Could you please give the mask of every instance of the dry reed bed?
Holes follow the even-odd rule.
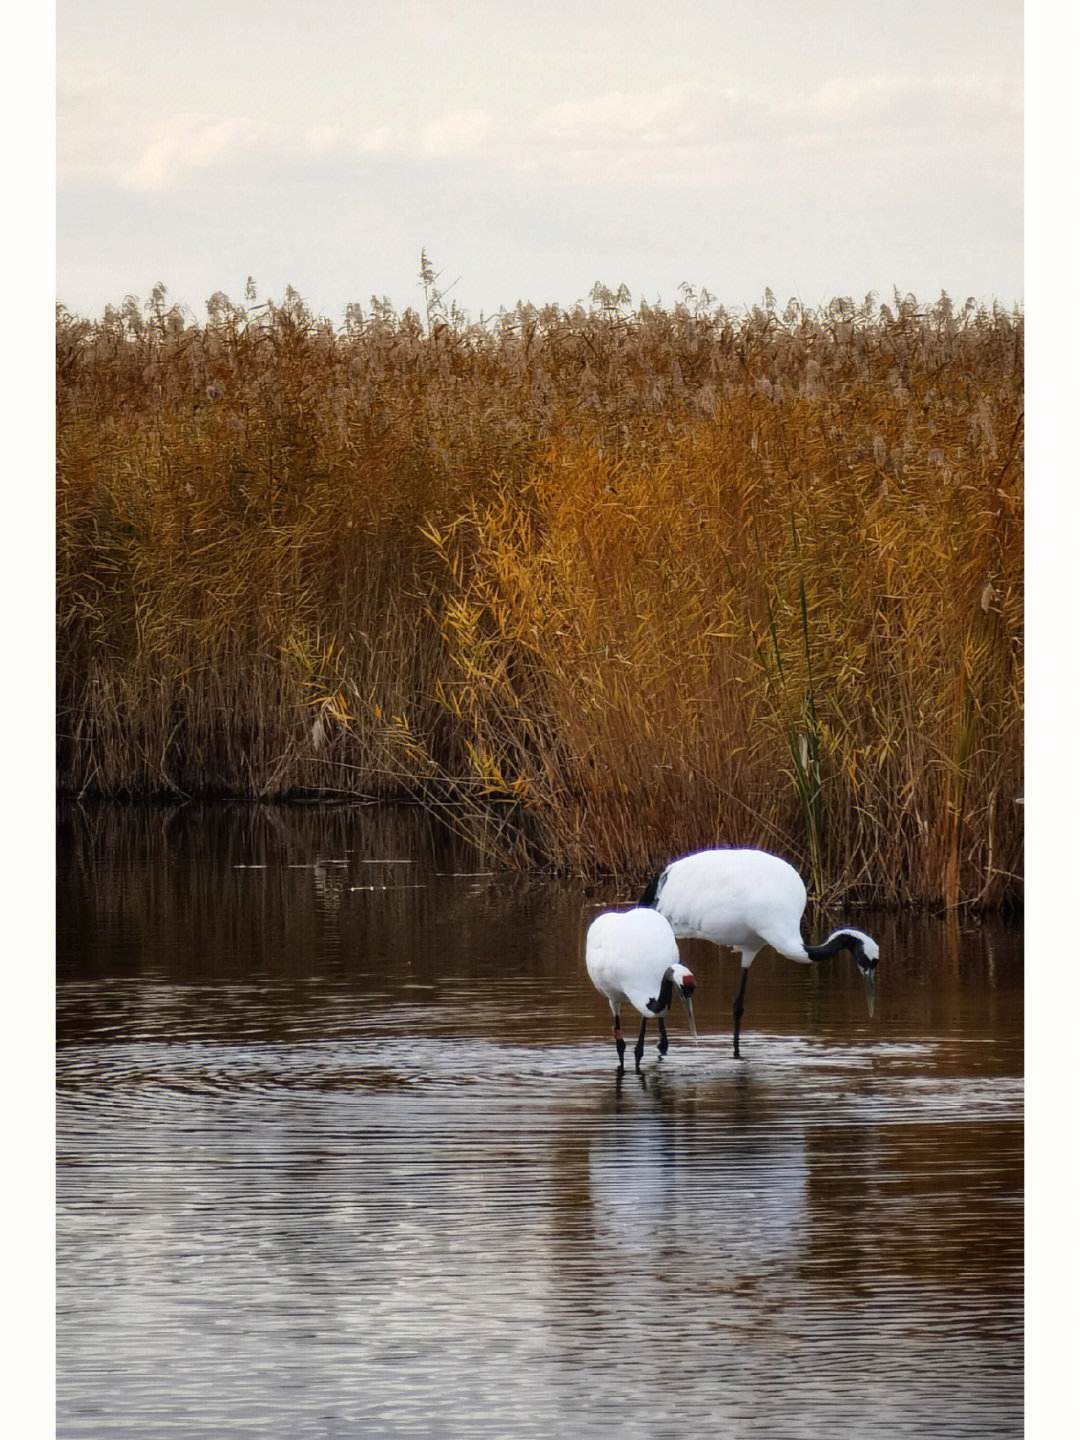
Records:
[[[351,308],[341,330],[313,317],[298,299],[244,309],[216,295],[201,326],[168,307],[163,292],[89,323],[61,311],[58,323],[59,766],[61,788],[71,793],[277,796],[299,788],[419,799],[500,862],[631,874],[706,842],[760,844],[792,856],[822,897],[997,906],[1019,898],[1021,853],[1022,317],[993,308],[837,302],[821,312],[765,307],[733,315],[689,293],[677,307],[628,309],[624,295],[598,289],[589,308],[521,307],[474,325],[432,302],[426,316]]]

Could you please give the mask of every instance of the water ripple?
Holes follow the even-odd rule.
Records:
[[[581,973],[582,896],[570,886],[463,896],[445,861],[409,867],[418,909],[343,914],[329,899],[324,864],[295,853],[240,858],[268,865],[234,891],[219,950],[176,923],[177,887],[192,882],[183,867],[151,867],[142,893],[129,874],[66,903],[94,944],[67,950],[58,993],[58,1234],[59,1434],[64,1437],[610,1436],[909,1437],[1010,1437],[1022,1434],[1022,1018],[1018,945],[1006,932],[889,932],[893,976],[882,974],[876,1019],[866,1017],[856,975],[799,971],[762,956],[749,990],[745,1062],[733,1061],[727,1032],[733,969],[698,960],[700,1045],[672,1017],[672,1051],[659,1061],[651,1034],[642,1073],[616,1077],[607,1014]],[[351,856],[341,883],[378,873],[358,834],[316,853]],[[291,906],[279,932],[266,919],[278,880]],[[233,942],[248,927],[262,939],[241,962]],[[132,896],[148,907],[133,942]]]

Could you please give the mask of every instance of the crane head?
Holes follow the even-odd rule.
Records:
[[[849,926],[833,932],[819,949],[832,946],[831,954],[842,948],[849,950],[864,976],[875,971],[879,962],[880,954],[878,944],[868,935]]]
[[[842,934],[847,947],[851,951],[865,982],[868,1013],[873,1017],[875,1007],[877,970],[880,956],[879,947],[872,937],[860,931],[845,927],[844,931],[836,933]]]

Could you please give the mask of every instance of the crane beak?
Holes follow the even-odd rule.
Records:
[[[698,1037],[696,1026],[692,999],[688,998],[686,1004],[688,1019],[688,1024],[691,1035],[697,1043]]]
[[[863,968],[862,971],[865,987],[868,1016],[873,1019],[875,1011],[877,969],[873,968]]]
[[[698,1038],[694,1014],[692,992],[688,993],[684,989],[681,992],[687,1014],[689,1030],[696,1043]]]

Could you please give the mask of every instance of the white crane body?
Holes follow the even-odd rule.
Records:
[[[877,943],[864,932],[848,927],[833,932],[818,946],[806,946],[801,934],[801,921],[808,895],[799,873],[782,858],[756,849],[712,849],[692,853],[669,864],[650,884],[639,903],[644,907],[654,907],[670,924],[677,937],[702,939],[739,951],[743,973],[733,1007],[735,1057],[739,1059],[739,1034],[748,972],[758,952],[767,945],[798,963],[817,962],[846,949],[853,955],[865,980],[872,1014],[874,979],[879,956]]]
[[[758,850],[718,849],[697,852],[672,863],[659,877],[655,905],[678,937],[703,939],[741,951],[744,966],[748,966],[758,951],[767,943],[792,960],[810,963],[798,926],[808,898],[805,886],[797,871],[783,859]]]
[[[674,931],[668,921],[657,910],[636,909],[624,912],[606,912],[597,917],[589,927],[586,945],[586,968],[594,984],[605,996],[614,1009],[625,999],[642,1015],[651,1016],[658,1013],[649,1007],[649,1001],[658,999],[665,969],[680,966],[680,956]]]
[[[621,1032],[621,1006],[628,1002],[643,1016],[635,1056],[638,1069],[644,1048],[645,1028],[650,1017],[659,1023],[661,1055],[668,1049],[664,1017],[669,1011],[674,993],[678,993],[686,1004],[693,1034],[692,996],[695,982],[690,970],[680,963],[677,940],[670,924],[658,910],[637,907],[625,912],[605,912],[591,922],[586,937],[586,969],[596,989],[607,998],[614,1021],[613,1028],[621,1070],[624,1045]]]

